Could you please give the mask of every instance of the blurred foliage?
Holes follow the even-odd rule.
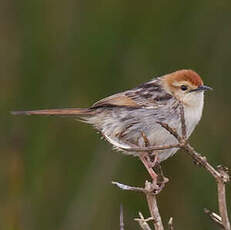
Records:
[[[144,1],[114,0],[74,1],[34,0],[8,1],[1,1],[0,14],[0,64],[0,89],[1,133],[0,144],[1,148],[0,161],[0,229],[9,230],[30,230],[119,229],[119,207],[122,202],[124,206],[126,229],[139,229],[133,220],[139,210],[147,216],[149,211],[141,194],[122,192],[110,184],[111,180],[117,180],[123,183],[141,186],[148,177],[142,165],[137,159],[112,151],[111,146],[100,139],[94,130],[85,125],[70,119],[58,118],[14,117],[9,114],[9,110],[26,109],[74,107],[90,106],[94,101],[116,92],[131,88],[158,75],[164,74],[182,68],[191,68],[200,73],[206,83],[216,89],[207,95],[203,119],[191,138],[192,143],[198,151],[203,152],[214,165],[223,163],[231,167],[230,153],[231,113],[230,95],[231,25],[231,0],[214,0],[174,1],[160,0]],[[198,169],[185,154],[178,152],[176,156],[164,162],[163,167],[170,181],[159,197],[160,208],[165,224],[170,216],[174,217],[176,229],[210,229],[214,227],[203,212],[203,208],[217,209],[216,187],[212,178],[202,169]]]

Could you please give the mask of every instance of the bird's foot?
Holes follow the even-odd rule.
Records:
[[[157,181],[158,175],[154,170],[152,166],[151,168],[151,162],[148,154],[146,153],[144,153],[139,156],[139,157],[142,162],[147,170],[149,174],[154,181]]]

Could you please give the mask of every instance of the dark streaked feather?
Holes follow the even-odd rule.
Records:
[[[158,106],[159,103],[168,100],[172,98],[172,96],[162,89],[159,78],[156,78],[133,89],[118,93],[100,100],[94,104],[91,108],[94,109],[102,107],[113,107],[117,106],[119,107],[138,108],[143,108],[153,106]]]
[[[164,91],[161,86],[159,78],[157,78],[150,81],[135,88],[124,92],[118,93],[100,100],[94,104],[89,108],[78,108],[56,109],[33,110],[29,111],[15,111],[11,114],[18,115],[37,115],[58,116],[90,116],[95,114],[98,108],[115,107],[125,107],[133,109],[138,108],[143,108],[153,106],[157,106],[164,101],[171,99],[172,96]]]

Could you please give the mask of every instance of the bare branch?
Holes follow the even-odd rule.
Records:
[[[143,188],[139,187],[135,187],[123,184],[118,182],[112,181],[112,184],[116,185],[118,187],[123,190],[130,191],[142,192],[146,192],[147,191]]]
[[[123,206],[121,203],[120,208],[120,230],[124,230],[124,223],[123,210]]]
[[[174,230],[173,222],[173,218],[172,216],[169,220],[168,224],[169,228],[169,230]]]
[[[182,137],[185,141],[187,138],[187,129],[185,119],[184,108],[182,103],[180,104],[180,108],[181,122],[182,136]]]
[[[229,176],[225,168],[221,166],[218,166],[218,171],[220,172],[222,179],[221,179],[217,181],[218,195],[218,201],[219,211],[222,221],[225,230],[230,230],[230,224],[227,210],[226,199],[226,192],[225,183],[224,181],[228,182],[229,180]]]
[[[207,159],[199,153],[188,143],[187,138],[187,130],[184,113],[184,108],[182,103],[180,108],[181,122],[181,130],[182,136],[179,135],[176,130],[165,123],[157,122],[172,135],[178,140],[178,144],[163,146],[149,146],[149,141],[143,132],[142,135],[144,139],[145,147],[139,147],[133,146],[130,148],[123,148],[121,149],[137,152],[144,152],[149,153],[153,151],[174,148],[180,148],[184,150],[196,163],[206,169],[208,173],[212,175],[217,182],[218,194],[218,203],[220,216],[215,213],[210,211],[206,209],[205,211],[213,221],[221,227],[226,230],[231,230],[230,225],[227,209],[226,201],[226,197],[225,184],[230,181],[230,178],[226,168],[220,166],[216,169],[212,165],[208,163]],[[161,183],[157,181],[160,176],[159,174],[157,175],[153,168],[152,162],[151,159],[152,155],[155,155],[156,153],[147,154],[147,158],[145,155],[140,156],[141,161],[142,161],[153,180],[152,183],[146,181],[145,188],[133,187],[116,182],[111,182],[120,188],[126,190],[144,192],[146,196],[147,201],[153,222],[155,230],[164,230],[160,214],[157,205],[156,194],[162,190],[163,186],[166,181],[162,179]],[[141,219],[138,221],[142,229],[146,230],[150,229],[143,217],[141,215]],[[173,220],[171,217],[168,223],[170,230],[173,230]],[[161,178],[164,178],[163,174]],[[157,189],[159,186],[159,190]]]
[[[177,133],[175,129],[171,128],[168,124],[160,122],[158,123],[164,128],[178,140],[178,145],[188,153],[198,164],[202,166],[218,181],[221,179],[225,182],[222,175],[212,166],[209,164],[206,158],[206,157],[201,156],[201,154],[197,153],[192,146],[188,143],[187,144],[186,133],[186,126],[185,122],[184,111],[183,106],[181,106],[181,114],[182,132],[182,137]]]
[[[221,217],[222,221],[222,225],[223,225],[225,230],[230,230],[230,224],[227,209],[226,200],[225,183],[229,182],[230,180],[229,174],[227,173],[227,169],[224,170],[224,167],[218,167],[217,171],[213,166],[209,164],[206,158],[206,157],[201,156],[201,154],[197,153],[191,145],[187,143],[186,138],[187,138],[186,123],[185,125],[184,109],[182,105],[181,107],[181,115],[182,133],[182,137],[178,137],[180,136],[175,132],[174,134],[173,129],[169,129],[169,127],[165,125],[162,125],[165,129],[169,131],[169,133],[170,133],[177,138],[182,149],[184,149],[196,162],[207,170],[215,179],[217,183],[218,191],[218,202],[219,210]]]
[[[183,148],[186,152],[187,153],[192,157],[195,162],[196,162],[204,168],[217,180],[221,177],[220,173],[211,165],[208,162],[206,158],[207,157],[204,157],[200,154],[195,151],[193,147],[189,144],[184,145],[186,146],[182,146],[182,150]]]
[[[180,142],[181,138],[182,139],[176,131],[177,130],[171,127],[166,123],[162,122],[156,122],[159,124],[171,134]]]
[[[180,147],[186,151],[193,159],[193,160],[207,170],[215,179],[217,183],[218,191],[218,200],[219,210],[221,217],[222,221],[222,225],[223,225],[225,230],[230,230],[230,224],[227,209],[226,200],[225,183],[226,183],[231,180],[230,179],[229,175],[227,172],[227,168],[225,171],[224,168],[219,167],[217,171],[213,166],[208,163],[207,159],[200,154],[196,152],[192,146],[187,142],[187,129],[185,121],[184,110],[183,104],[182,106],[181,104],[180,111],[181,115],[182,137],[177,133],[175,129],[171,128],[168,124],[162,123],[158,123],[164,128],[178,140]]]
[[[164,230],[160,214],[158,209],[155,191],[156,187],[154,184],[147,181],[145,183],[145,188],[135,187],[130,186],[122,184],[118,182],[114,182],[113,180],[112,184],[116,185],[118,187],[123,190],[130,191],[142,192],[146,194],[146,197],[149,208],[155,229],[156,230]]]
[[[163,224],[161,218],[158,207],[157,202],[156,195],[152,192],[147,192],[146,195],[147,202],[149,207],[149,210],[151,214],[152,219],[153,217],[153,222],[155,230],[164,230]],[[145,186],[145,190],[148,191],[152,191],[153,184],[147,181],[146,180]]]
[[[152,219],[154,218],[150,217],[146,219],[144,217],[140,211],[139,213],[139,217],[141,218],[135,218],[134,220],[138,222],[140,226],[143,230],[151,230],[150,226],[148,225],[148,221],[154,220]]]
[[[222,218],[217,214],[213,212],[208,209],[205,208],[204,211],[214,223],[219,225],[219,228],[220,226],[223,230],[224,228],[224,227],[222,223]]]
[[[120,147],[120,149],[126,150],[132,152],[146,152],[158,150],[162,150],[174,148],[178,148],[182,146],[179,144],[172,144],[174,145],[158,146],[154,146],[144,147],[140,147],[126,148]]]

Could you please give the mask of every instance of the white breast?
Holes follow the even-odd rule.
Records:
[[[196,126],[199,122],[201,118],[203,109],[204,101],[204,93],[202,92],[198,93],[192,93],[192,95],[188,94],[190,95],[188,97],[184,99],[185,104],[184,106],[185,118],[187,130],[187,136],[189,137],[193,131]]]

